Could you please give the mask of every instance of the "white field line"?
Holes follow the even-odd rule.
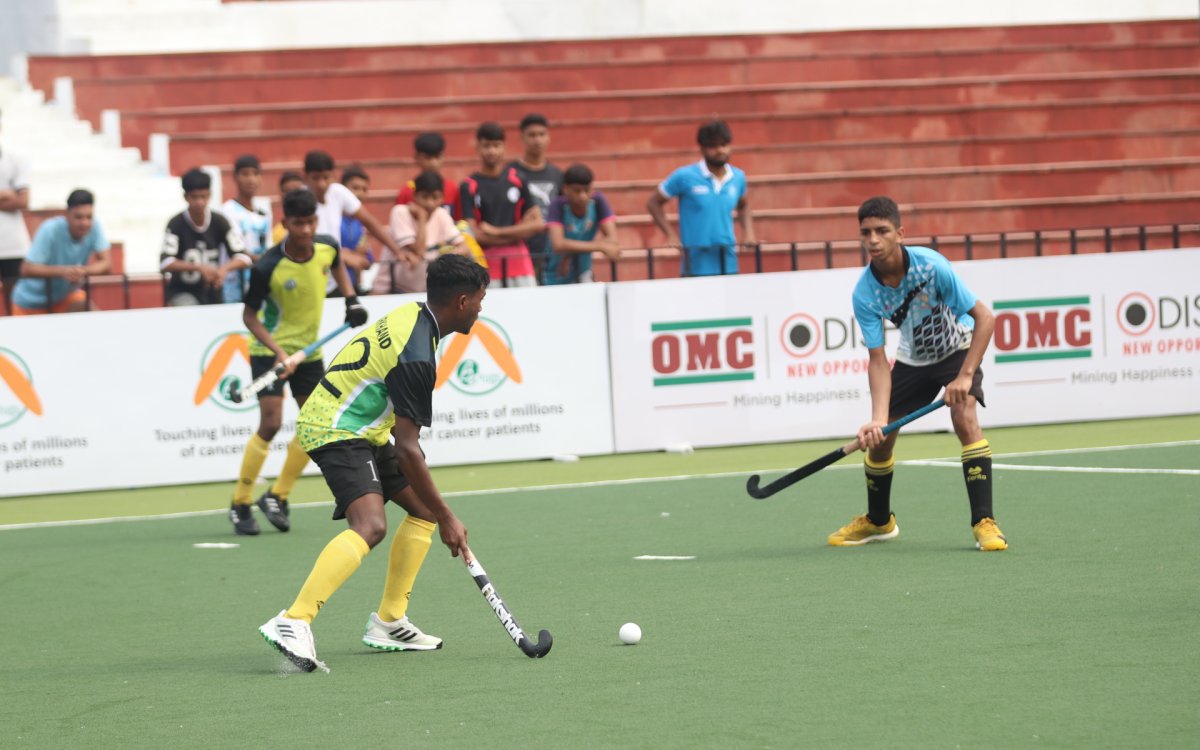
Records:
[[[742,477],[749,475],[791,471],[794,467],[786,467],[746,471],[677,475],[541,485],[536,486],[496,488],[442,493],[447,497],[462,497],[526,492],[549,491],[571,488],[588,488],[678,481],[682,480]],[[0,532],[27,529],[174,519],[228,514],[228,509],[207,510],[150,515],[108,517],[0,525]],[[1200,440],[1166,442],[996,454],[993,458],[1003,458],[1063,454],[1079,454],[1198,445]],[[994,468],[1030,471],[1073,471],[1099,473],[1133,473],[1200,474],[1198,470],[1176,469],[1126,469],[1087,467],[1036,467],[993,463]],[[961,467],[961,461],[958,457],[899,461],[898,464],[908,466]],[[291,508],[307,508],[333,505],[332,501],[292,504]],[[833,465],[825,470],[860,469],[857,464]]]

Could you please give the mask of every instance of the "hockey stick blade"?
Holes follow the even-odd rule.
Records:
[[[539,633],[537,643],[531,641],[489,579],[485,571],[474,555],[470,554],[465,561],[469,572],[489,606],[519,649],[529,658],[541,658],[548,654],[553,644],[553,638],[548,630],[542,629]]]
[[[747,494],[756,499],[765,499],[823,469],[858,449],[857,437],[839,448],[787,474],[760,488],[760,475],[751,475],[747,482]],[[884,435],[891,434],[905,425],[946,405],[944,399],[938,399],[932,403],[905,416],[883,427],[882,431]]]

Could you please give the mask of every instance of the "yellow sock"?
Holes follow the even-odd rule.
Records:
[[[408,515],[395,533],[389,556],[389,565],[382,599],[378,609],[378,617],[385,622],[393,622],[405,616],[416,577],[431,546],[435,524]]]
[[[296,599],[286,612],[286,617],[311,622],[332,594],[355,572],[370,549],[365,540],[356,532],[348,529],[331,540],[322,551]]]
[[[271,489],[271,493],[282,499],[287,498],[297,479],[310,461],[308,454],[301,447],[297,436],[288,444],[286,458],[282,469]]]
[[[245,449],[238,480],[234,493],[233,500],[234,504],[250,504],[253,488],[269,452],[269,444],[256,433],[254,433],[247,444]]]

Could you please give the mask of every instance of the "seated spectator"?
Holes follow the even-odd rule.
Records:
[[[161,256],[160,270],[170,273],[165,294],[167,306],[181,306],[221,303],[224,279],[231,271],[250,267],[254,261],[245,251],[241,235],[221,213],[210,210],[208,204],[211,197],[211,177],[201,170],[194,168],[184,174],[181,181],[188,208],[171,219],[167,226]]]
[[[550,252],[543,273],[543,284],[549,285],[592,282],[592,253],[601,252],[615,260],[620,254],[615,223],[616,217],[603,194],[592,190],[593,173],[586,165],[573,164],[563,174],[563,193],[552,201],[548,210],[547,224]]]
[[[380,271],[376,277],[372,292],[378,294],[418,292],[426,292],[426,271],[428,263],[443,253],[451,252],[471,258],[471,252],[449,213],[444,206],[444,180],[435,171],[425,171],[414,180],[414,192],[410,202],[392,207],[389,226],[393,238],[405,253],[418,253],[422,259],[414,266],[391,257],[390,251],[384,250]]]
[[[11,296],[21,268],[22,260],[27,254],[30,241],[22,211],[27,210],[29,205],[28,165],[25,160],[8,149],[0,149],[0,286],[3,290],[6,304],[11,304]]]
[[[418,168],[418,174],[428,171],[432,171],[441,175],[441,170],[444,159],[445,141],[441,133],[427,132],[418,135],[414,140],[414,160]],[[443,178],[445,186],[443,193],[443,205],[454,219],[460,219],[459,190],[457,183]],[[415,189],[415,178],[406,183],[399,191],[396,200],[397,206],[411,202]]]
[[[247,252],[256,260],[268,249],[272,225],[270,200],[263,196],[258,195],[262,182],[260,161],[255,155],[243,155],[236,160],[234,166],[234,177],[237,188],[237,196],[222,203],[222,212],[240,232]],[[223,301],[227,303],[241,302],[248,282],[249,270],[241,269],[231,273],[226,277],[223,292]]]
[[[84,278],[108,273],[111,268],[110,247],[99,221],[94,219],[94,197],[90,191],[79,189],[68,195],[66,215],[52,218],[39,225],[28,255],[21,265],[21,277],[15,286],[13,304],[13,316],[97,310],[80,285]]]
[[[364,290],[360,274],[371,268],[374,260],[363,223],[353,216],[343,216],[341,227],[341,259],[345,264],[352,286],[357,290]],[[369,177],[360,165],[352,165],[343,171],[340,182],[363,203],[369,195]]]
[[[293,171],[286,171],[280,176],[279,183],[279,192],[280,200],[291,191],[301,189],[307,189],[303,177],[300,173]],[[270,246],[275,245],[282,241],[286,235],[287,231],[281,220],[275,224],[272,230]]]

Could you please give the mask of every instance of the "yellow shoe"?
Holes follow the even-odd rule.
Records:
[[[977,548],[982,551],[1001,551],[1007,549],[1007,540],[993,518],[984,518],[973,527]]]
[[[856,546],[872,542],[889,540],[898,536],[899,531],[894,514],[889,518],[888,524],[882,526],[878,526],[872,523],[868,515],[864,514],[853,518],[850,522],[828,537],[828,543],[832,546]]]

